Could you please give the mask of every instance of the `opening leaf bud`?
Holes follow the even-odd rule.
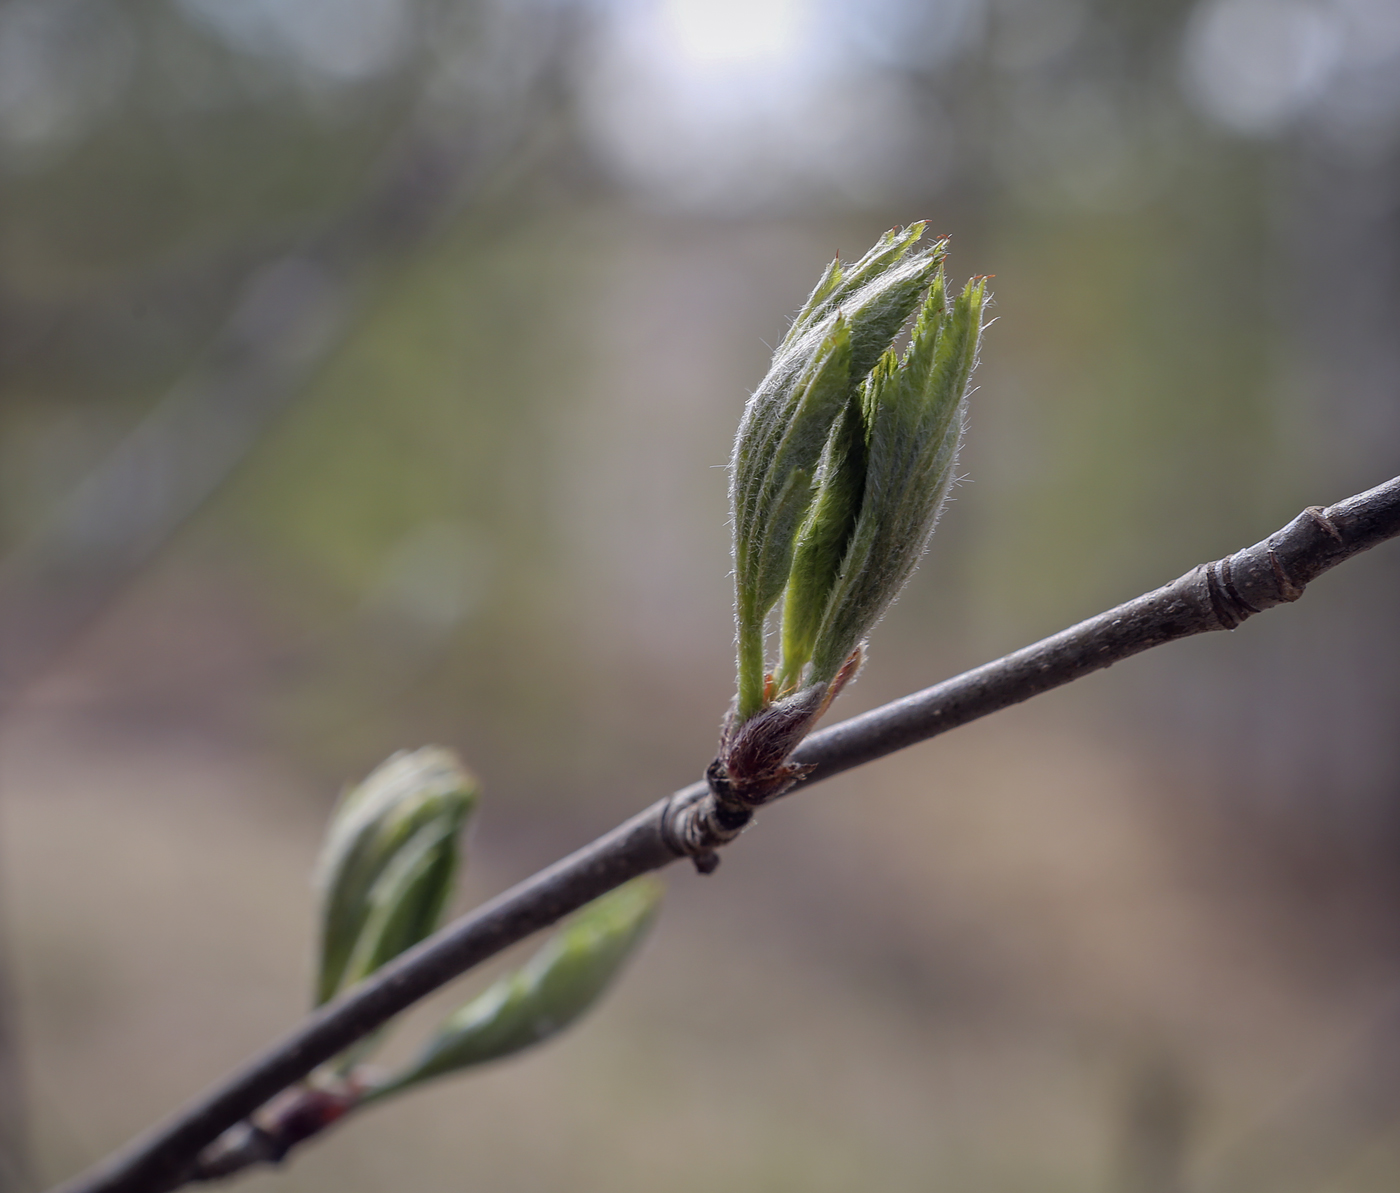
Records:
[[[919,305],[946,252],[946,240],[917,249],[925,224],[888,232],[873,249],[853,265],[832,262],[776,352],[771,368],[744,409],[731,462],[730,492],[733,516],[739,661],[738,716],[746,720],[765,707],[764,623],[788,582],[796,537],[815,497],[819,464],[837,419],[859,394],[862,382]]]
[[[718,772],[726,793],[751,806],[777,794],[798,776],[784,760],[860,666],[867,637],[909,578],[922,555],[950,487],[988,298],[984,279],[973,279],[950,303],[942,267],[947,240],[916,250],[924,224],[889,232],[854,266],[833,261],[797,317],[741,421],[731,467],[738,657],[737,695],[723,734]],[[781,597],[782,601],[781,658],[771,675],[765,650],[766,619]],[[893,345],[917,309],[908,345],[901,356]]]
[[[324,1003],[435,931],[451,894],[459,860],[459,834],[478,801],[479,785],[451,751],[438,747],[395,754],[344,796],[332,816],[315,878],[321,899],[320,957],[315,994],[317,1004]]]

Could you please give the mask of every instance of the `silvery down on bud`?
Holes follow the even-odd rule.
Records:
[[[973,279],[950,301],[942,265],[948,243],[942,238],[920,248],[924,223],[890,231],[855,264],[831,263],[774,355],[772,367],[745,408],[731,462],[739,687],[711,775],[743,803],[758,804],[787,788],[801,773],[785,760],[862,662],[867,636],[903,587],[923,554],[952,481],[987,298],[984,279]],[[781,654],[772,670],[766,655],[766,622],[781,603]],[[893,345],[912,320],[908,346],[901,355]]]
[[[478,783],[449,750],[429,747],[394,755],[343,796],[332,817],[316,874],[321,900],[320,954],[315,1001],[322,1004],[435,931],[452,891],[459,860],[459,834],[478,801]]]
[[[364,1100],[375,1100],[429,1079],[498,1059],[542,1042],[568,1027],[596,1002],[643,939],[658,910],[665,887],[657,878],[643,875],[591,902],[573,916],[522,968],[502,978],[446,1019],[412,1063],[369,1088]]]

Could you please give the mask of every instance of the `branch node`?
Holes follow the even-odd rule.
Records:
[[[1324,507],[1316,506],[1309,506],[1302,511],[1302,515],[1310,517],[1338,546],[1346,546],[1346,540],[1344,536],[1329,516],[1328,512]]]
[[[712,849],[693,856],[692,861],[696,871],[702,875],[709,875],[717,869],[721,860],[719,854]]]
[[[735,840],[752,821],[752,810],[735,800],[722,774],[713,762],[706,771],[706,788],[689,788],[671,797],[662,818],[662,837],[675,856],[692,858],[698,872],[705,874],[713,873],[719,863],[717,849]]]
[[[1212,612],[1221,629],[1232,630],[1249,617],[1261,611],[1242,597],[1235,585],[1232,570],[1233,556],[1228,556],[1203,567]]]
[[[229,1129],[200,1153],[183,1181],[199,1182],[220,1179],[256,1164],[279,1164],[295,1146],[328,1128],[353,1108],[358,1100],[358,1091],[352,1084],[338,1090],[309,1085],[297,1085],[285,1091],[253,1116]]]
[[[1302,595],[1305,589],[1305,583],[1296,581],[1280,559],[1272,546],[1268,551],[1268,557],[1278,588],[1278,594],[1281,603],[1297,601]],[[1335,535],[1336,531],[1320,519],[1330,532]]]

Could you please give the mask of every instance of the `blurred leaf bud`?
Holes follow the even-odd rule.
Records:
[[[376,1099],[427,1079],[495,1060],[535,1045],[566,1029],[596,1002],[643,939],[658,910],[664,891],[663,883],[650,875],[637,878],[586,905],[520,969],[502,978],[446,1019],[413,1063],[369,1089],[365,1100]]]
[[[790,329],[741,421],[731,465],[739,688],[710,777],[720,791],[751,807],[775,796],[800,776],[785,760],[861,665],[866,638],[917,567],[951,484],[987,297],[984,279],[974,279],[950,302],[942,266],[947,240],[918,248],[925,224],[888,232],[864,258],[850,266],[833,261]],[[766,619],[782,598],[781,658],[770,674],[765,648]],[[903,355],[893,345],[912,317],[914,323]]]
[[[317,882],[321,897],[321,932],[316,1003],[324,1003],[435,931],[451,894],[459,859],[459,835],[478,800],[479,786],[451,751],[438,747],[425,747],[414,752],[398,752],[343,796],[332,817],[318,867]]]

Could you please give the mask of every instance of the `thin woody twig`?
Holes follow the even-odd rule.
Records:
[[[715,850],[734,839],[740,829],[702,781],[661,800],[607,834],[460,918],[307,1019],[282,1040],[176,1114],[55,1193],[164,1193],[193,1177],[200,1151],[289,1086],[444,983],[633,877],[687,856],[712,869]],[[1400,533],[1400,482],[1398,478],[1325,509],[1312,506],[1271,537],[1224,559],[1199,566],[1171,583],[972,671],[814,734],[793,754],[793,762],[813,768],[799,786],[825,779],[1037,695],[1158,645],[1202,632],[1234,628],[1254,613],[1298,599],[1307,583],[1334,566]]]

